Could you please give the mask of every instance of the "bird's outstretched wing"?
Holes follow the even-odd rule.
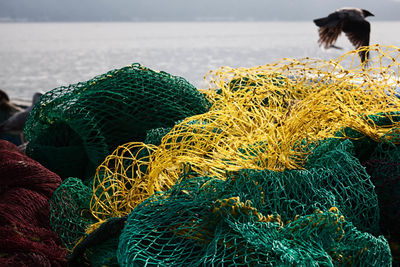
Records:
[[[322,45],[327,49],[333,46],[333,44],[334,44],[341,33],[342,29],[341,24],[339,24],[335,27],[320,27],[318,31],[319,33],[319,38],[318,42],[320,46]]]
[[[336,41],[342,30],[342,16],[339,12],[335,12],[330,14],[330,15],[326,17],[313,20],[314,22],[319,28],[318,33],[319,31],[319,38],[318,42],[320,46],[324,46],[326,49],[332,47],[332,46]]]
[[[361,47],[362,46],[367,46],[369,45],[370,37],[370,24],[368,21],[364,20],[360,20],[358,21],[353,21],[350,23],[345,23],[343,26],[343,30],[350,41],[355,47],[357,49]],[[368,53],[365,51],[360,51],[359,55],[360,55],[362,62],[366,61],[368,58]]]

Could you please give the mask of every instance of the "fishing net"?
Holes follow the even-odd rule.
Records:
[[[0,150],[3,151],[15,152],[21,154],[21,152],[17,146],[10,142],[6,140],[0,140]]]
[[[153,194],[152,189],[156,186],[157,180],[149,181],[147,175],[148,171],[148,167],[152,162],[152,154],[157,148],[151,144],[145,145],[142,143],[137,143],[133,142],[120,146],[110,155],[106,159],[98,168],[93,183],[93,196],[90,207],[94,216],[100,220],[113,217],[120,217],[129,214],[134,207]]]
[[[249,68],[239,68],[235,69],[224,67],[210,73],[207,77],[210,84],[207,94],[213,105],[209,112],[187,118],[181,123],[175,126],[164,138],[156,153],[149,176],[172,180],[169,184],[177,180],[182,173],[182,165],[186,162],[190,162],[194,170],[200,174],[224,177],[226,171],[235,171],[243,168],[256,169],[268,169],[277,171],[302,168],[306,160],[308,148],[318,141],[335,136],[338,131],[345,135],[344,129],[350,128],[377,141],[392,128],[397,128],[399,121],[393,121],[392,125],[382,127],[374,123],[370,116],[376,116],[390,120],[390,113],[399,110],[400,99],[396,95],[395,89],[399,84],[397,73],[398,62],[390,60],[399,56],[398,49],[391,48],[371,47],[379,54],[374,60],[381,60],[371,65],[367,70],[361,67],[349,70],[341,67],[339,61],[327,61],[307,59],[297,60],[285,59],[273,64]],[[172,172],[170,168],[175,168],[177,172]],[[392,62],[385,65],[386,59]]]
[[[313,212],[308,212],[314,207],[308,206],[316,199],[310,200],[301,197],[303,187],[295,189],[283,187],[290,184],[290,179],[281,182],[272,171],[245,171],[224,181],[215,178],[199,177],[182,180],[166,192],[157,193],[137,206],[130,214],[120,238],[118,253],[118,262],[123,266],[165,265],[178,266],[184,265],[197,266],[209,265],[246,266],[256,265],[273,266],[288,266],[299,265],[312,266],[356,265],[389,266],[391,258],[390,251],[386,240],[360,231],[339,212],[337,208],[329,208],[329,199]],[[318,186],[302,181],[310,188],[314,187],[314,194],[306,193],[311,198],[324,198],[319,193]],[[287,204],[293,207],[304,206],[287,213]],[[323,188],[326,196],[330,186]],[[288,177],[281,174],[278,178]],[[296,215],[296,211],[302,212]]]
[[[145,172],[133,177],[124,175],[124,168],[114,167],[114,161],[104,161],[95,177],[102,177],[95,182],[94,192],[106,192],[110,190],[113,194],[130,195],[123,203],[110,201],[94,196],[91,205],[92,211],[96,214],[103,214],[106,209],[109,217],[127,215],[146,196],[169,189],[182,175],[185,163],[190,163],[193,172],[201,176],[210,176],[225,179],[226,173],[242,169],[269,170],[281,172],[287,169],[305,169],[308,156],[321,140],[329,138],[371,140],[371,145],[380,142],[385,133],[390,140],[397,141],[399,122],[393,114],[400,110],[400,101],[395,90],[399,88],[398,67],[399,49],[392,47],[370,46],[371,60],[367,69],[354,63],[351,69],[346,69],[339,64],[343,61],[354,60],[357,56],[357,52],[353,51],[336,60],[327,61],[304,58],[300,60],[286,59],[267,65],[249,68],[234,68],[223,67],[208,74],[206,78],[209,83],[209,90],[205,91],[209,100],[213,105],[208,112],[186,118],[175,126],[161,139],[161,143],[144,161],[149,163]],[[142,160],[125,152],[121,158],[134,162]],[[357,156],[362,154],[361,148],[366,146],[356,145],[354,149]],[[109,170],[113,175],[102,176],[103,169]],[[145,150],[148,145],[135,143],[135,151],[141,145]],[[118,210],[120,206],[129,207],[122,212]],[[376,122],[383,120],[389,122],[382,125]],[[140,188],[132,187],[132,183],[140,184]]]
[[[43,95],[32,111],[26,123],[25,132],[26,137],[29,142],[27,149],[29,155],[60,175],[64,179],[71,176],[83,179],[92,175],[97,167],[116,147],[129,141],[143,141],[146,136],[146,131],[153,128],[173,126],[175,121],[190,116],[208,111],[209,103],[204,96],[192,85],[184,79],[164,72],[157,72],[137,64],[134,64],[123,68],[110,71],[85,82],[59,87]]]
[[[203,194],[209,193],[211,199],[216,194],[224,194],[237,196],[245,202],[251,201],[261,212],[279,214],[282,221],[287,221],[298,215],[306,215],[311,214],[316,210],[329,210],[333,205],[341,209],[343,215],[357,227],[358,231],[378,232],[379,209],[374,187],[360,162],[353,155],[353,145],[349,140],[331,139],[323,142],[314,149],[308,160],[307,170],[288,170],[283,172],[265,171],[259,173],[243,172],[240,177],[226,183],[222,189],[216,184],[205,185]],[[166,197],[162,196],[157,200],[148,200],[152,203],[148,210],[141,211],[139,207],[134,208],[134,204],[138,204],[148,197],[143,189],[143,184],[150,188],[150,182],[143,179],[144,175],[139,170],[145,171],[153,163],[149,159],[150,149],[143,151],[139,143],[132,143],[122,146],[106,159],[104,163],[114,170],[106,169],[105,165],[101,165],[97,172],[104,175],[96,177],[99,184],[106,176],[108,183],[111,179],[99,170],[103,168],[107,170],[109,175],[113,175],[113,186],[109,186],[107,191],[102,192],[100,187],[95,184],[102,196],[107,195],[108,199],[103,198],[100,202],[99,194],[93,194],[93,200],[99,199],[93,203],[104,205],[103,209],[92,205],[93,210],[103,210],[101,214],[93,212],[95,216],[101,219],[120,216],[138,211],[146,214],[155,221],[150,223],[141,217],[142,224],[148,225],[147,231],[162,231],[153,229],[154,225],[170,224],[170,216],[174,217],[177,223],[184,223],[185,219],[178,216],[169,206],[162,202]],[[168,255],[173,250],[180,251],[181,243],[172,248],[171,241],[149,240],[148,233],[134,234],[135,238],[127,237],[129,244],[135,243],[138,239],[147,239],[141,250],[150,243],[157,243],[158,250],[153,248],[144,253],[143,257],[157,257],[160,250]],[[118,182],[131,189],[124,196],[118,191],[112,191]],[[180,199],[172,199],[171,202],[176,201],[178,206],[176,212],[193,208],[181,207]],[[193,233],[195,240],[197,231],[204,231],[195,224],[188,231]],[[179,264],[179,262],[162,261],[157,264]],[[192,202],[194,210],[204,203]],[[133,176],[130,168],[136,170],[137,176]],[[187,193],[187,189],[182,189],[179,194]],[[165,240],[170,238],[170,234],[166,234]],[[304,258],[299,258],[297,262],[302,262]],[[137,263],[128,260],[129,264]],[[113,209],[119,212],[112,213]],[[190,249],[197,250],[196,246]],[[147,264],[156,264],[151,261]],[[196,175],[192,173],[187,177]]]
[[[66,265],[65,257],[67,252],[61,245],[60,241],[56,234],[50,230],[49,219],[49,199],[54,190],[61,184],[61,178],[38,163],[22,154],[17,147],[6,141],[0,140],[0,248],[1,252],[0,261],[0,266],[61,266]]]
[[[50,223],[53,230],[58,234],[64,245],[67,249],[71,250],[82,237],[86,235],[86,229],[92,224],[96,222],[91,213],[89,207],[92,194],[92,190],[83,184],[82,180],[70,177],[62,182],[62,183],[54,192],[49,202],[50,208]]]
[[[209,110],[171,119],[169,124],[153,124],[142,131],[140,138],[134,139],[132,133],[128,143],[107,141],[107,150],[117,147],[98,167],[93,179],[90,208],[94,221],[75,243],[76,255],[84,255],[88,261],[91,252],[90,243],[98,238],[95,231],[114,219],[130,215],[119,241],[117,257],[120,264],[201,265],[250,265],[254,264],[269,265],[365,265],[388,266],[392,262],[387,240],[378,234],[385,233],[380,219],[378,198],[371,177],[377,164],[366,171],[362,164],[377,157],[388,143],[396,147],[399,143],[400,113],[399,48],[376,46],[369,47],[370,60],[368,67],[359,64],[358,51],[353,51],[335,60],[285,59],[267,65],[249,68],[235,68],[222,67],[205,75],[210,87],[198,94],[212,105]],[[98,261],[113,263],[118,230],[101,243],[111,252]],[[99,126],[91,132],[98,145],[90,148],[94,150],[102,147],[99,136],[108,140],[109,131]],[[91,158],[86,141],[72,131],[64,131],[59,126],[60,134],[76,136],[68,139],[84,143],[84,155]],[[108,124],[89,112],[84,113],[99,125]],[[82,94],[92,90],[90,85]],[[147,106],[150,101],[140,103]]]
[[[82,180],[70,177],[64,181],[55,191],[50,200],[50,223],[53,230],[58,234],[64,245],[71,253],[67,258],[70,266],[79,266],[83,265],[98,266],[113,266],[117,265],[116,252],[118,245],[119,237],[123,224],[115,230],[111,227],[105,227],[106,223],[102,224],[100,229],[92,233],[89,233],[89,227],[97,221],[90,212],[89,206],[92,195],[92,190],[83,184]]]

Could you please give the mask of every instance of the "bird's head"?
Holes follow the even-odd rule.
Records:
[[[362,9],[363,16],[366,17],[370,16],[374,16],[375,15],[370,12],[364,9]]]

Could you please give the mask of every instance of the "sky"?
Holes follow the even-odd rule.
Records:
[[[374,20],[400,20],[400,0],[354,0],[350,1],[338,0],[0,0],[0,21],[88,21],[302,21],[324,16],[341,7],[357,7],[369,10],[375,15]]]

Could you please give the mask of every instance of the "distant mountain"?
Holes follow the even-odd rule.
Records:
[[[0,21],[196,21],[203,20],[208,21],[221,20],[260,21],[283,20],[311,20],[317,17],[323,16],[340,7],[347,6],[349,1],[341,0],[330,1],[312,0],[297,1],[293,0],[168,0],[0,0]],[[395,0],[354,0],[352,5],[370,10],[375,15],[377,20],[400,20],[400,2]]]

